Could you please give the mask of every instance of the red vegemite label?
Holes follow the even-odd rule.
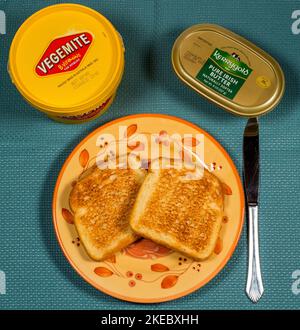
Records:
[[[91,34],[87,32],[80,33],[58,38],[52,41],[42,56],[35,68],[35,72],[40,76],[46,76],[58,73],[71,71],[77,68],[83,59],[93,40],[93,38]]]

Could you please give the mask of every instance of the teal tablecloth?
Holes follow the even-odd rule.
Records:
[[[6,295],[0,295],[0,309],[135,309],[142,308],[161,309],[217,309],[292,308],[297,310],[300,306],[300,296],[292,293],[292,272],[300,268],[299,182],[300,156],[299,144],[300,116],[300,35],[292,35],[291,28],[293,11],[300,8],[300,2],[276,0],[255,1],[147,0],[89,0],[80,2],[100,11],[112,21],[123,36],[126,47],[126,71],[116,100],[110,110],[100,119],[84,125],[69,126],[52,122],[25,103],[10,81],[6,68],[9,46],[16,30],[24,20],[36,10],[59,1],[4,1],[0,1],[0,9],[5,11],[7,22],[7,34],[0,36],[1,75],[0,84],[0,166],[1,170],[0,191],[0,270],[6,273]],[[246,228],[231,260],[219,275],[202,289],[182,299],[157,305],[140,305],[122,302],[97,291],[78,276],[65,259],[57,243],[52,226],[51,201],[56,178],[63,163],[69,153],[80,140],[98,126],[113,119],[130,114],[148,112],[177,115],[198,125],[210,133],[222,143],[232,157],[240,172],[242,163],[242,136],[246,121],[242,118],[232,116],[206,101],[181,84],[172,71],[170,61],[171,47],[177,35],[188,26],[202,22],[208,22],[220,24],[248,38],[273,55],[281,64],[285,73],[287,86],[284,98],[276,110],[261,119],[261,184],[260,229],[262,265],[265,284],[265,295],[258,305],[253,305],[244,294],[247,260]]]

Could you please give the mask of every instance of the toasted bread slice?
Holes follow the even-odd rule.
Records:
[[[201,173],[193,176],[189,169],[181,169],[169,168],[150,171],[143,184],[140,190],[130,217],[130,225],[137,234],[148,238],[158,243],[179,251],[184,254],[197,260],[203,260],[210,256],[214,249],[221,226],[223,214],[223,193],[221,184],[217,177],[207,170],[202,169]]]
[[[74,213],[74,222],[80,238],[89,256],[93,259],[99,261],[108,257],[133,242],[138,238],[129,225],[129,214],[135,201],[137,194],[146,174],[145,170],[138,169],[138,170],[120,168],[114,169],[100,169],[96,166],[80,179],[77,183],[70,194],[70,206]]]

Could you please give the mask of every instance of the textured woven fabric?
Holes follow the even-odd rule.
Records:
[[[5,272],[7,284],[6,295],[0,295],[0,309],[20,308],[25,309],[137,309],[141,308],[160,309],[238,309],[272,309],[299,309],[300,297],[292,293],[292,271],[300,269],[299,246],[300,233],[299,218],[299,167],[300,71],[299,67],[300,35],[293,35],[291,31],[291,13],[300,7],[299,1],[283,1],[279,0],[253,1],[150,0],[142,1],[135,0],[79,1],[101,12],[111,20],[123,36],[126,48],[126,70],[117,98],[108,112],[98,120],[78,126],[59,124],[51,121],[33,109],[24,101],[11,83],[6,69],[9,46],[16,30],[24,20],[36,10],[59,1],[8,1],[0,1],[0,9],[5,11],[7,20],[7,35],[0,35],[0,102],[1,106],[0,133],[0,166],[1,170],[0,199],[0,270]],[[246,228],[231,260],[219,275],[203,288],[188,296],[175,301],[154,305],[141,305],[123,302],[97,291],[78,276],[65,259],[57,243],[52,225],[51,202],[56,178],[63,163],[69,153],[83,137],[100,125],[113,119],[129,114],[150,112],[176,115],[194,123],[211,133],[227,150],[241,173],[242,157],[242,138],[246,120],[231,115],[211,104],[180,83],[171,69],[170,56],[172,45],[177,35],[187,27],[200,22],[208,22],[220,24],[242,35],[256,43],[277,58],[284,70],[287,84],[285,96],[277,109],[260,120],[261,155],[260,233],[262,266],[265,288],[264,298],[256,305],[252,304],[244,294],[247,264]]]

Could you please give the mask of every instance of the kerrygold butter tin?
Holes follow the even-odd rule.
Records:
[[[226,29],[216,25],[203,24],[193,26],[182,33],[178,38],[173,46],[172,57],[173,68],[181,80],[207,99],[232,113],[247,117],[252,117],[261,115],[273,109],[279,102],[283,95],[285,83],[282,69],[275,59],[253,44],[245,39]]]
[[[72,4],[61,4],[44,8],[27,19],[18,30],[13,40],[10,50],[8,68],[12,81],[23,96],[32,106],[48,115],[52,119],[66,123],[80,123],[96,118],[106,110],[112,102],[123,74],[124,64],[124,49],[121,37],[111,23],[99,13],[84,6]]]

